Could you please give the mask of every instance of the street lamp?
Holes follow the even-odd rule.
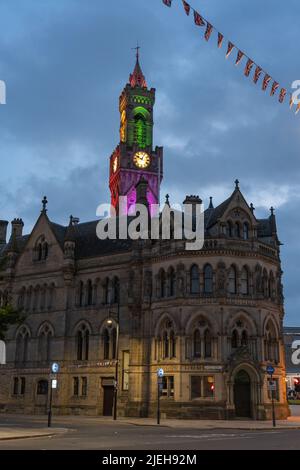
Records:
[[[116,315],[117,319],[115,321],[113,317],[109,317],[106,322],[108,326],[108,327],[112,327],[115,322],[116,325],[116,332],[115,355],[115,373],[114,388],[113,411],[113,420],[117,420],[117,412],[118,390],[118,384],[119,362],[119,340],[120,326],[119,322],[120,312],[120,307],[119,298],[118,301],[118,305],[117,314],[114,312],[109,312],[110,315]]]

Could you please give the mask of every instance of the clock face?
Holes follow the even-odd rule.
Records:
[[[149,166],[151,162],[150,156],[145,152],[138,152],[134,155],[133,160],[135,165],[139,168],[144,168],[142,169],[149,167]]]
[[[117,171],[118,163],[118,159],[116,156],[113,162],[113,172],[115,173]]]

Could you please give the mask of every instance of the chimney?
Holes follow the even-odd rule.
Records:
[[[196,215],[196,206],[202,204],[202,201],[199,196],[193,195],[189,195],[191,196],[186,196],[186,198],[183,203],[185,205],[192,205],[192,216],[195,217]]]
[[[24,224],[22,220],[23,219],[19,219],[15,218],[11,223],[12,227],[12,231],[11,235],[14,235],[16,239],[17,238],[22,237],[23,230]]]
[[[0,220],[0,246],[6,244],[7,231],[8,221]]]

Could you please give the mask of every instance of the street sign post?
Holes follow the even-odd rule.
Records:
[[[52,407],[53,389],[57,389],[57,383],[58,385],[57,376],[58,371],[59,373],[60,367],[58,363],[52,363],[51,366],[49,381],[50,389],[49,394],[50,392],[49,399],[48,418],[48,427],[51,427],[52,415]]]
[[[273,366],[269,364],[268,366],[267,364],[266,371],[269,376],[270,374],[271,379],[268,384],[269,389],[271,393],[272,405],[272,417],[273,427],[276,427],[275,405],[274,402],[274,391],[276,391],[276,383],[277,382],[273,381],[273,375],[275,371],[274,367]]]
[[[160,401],[161,391],[163,383],[164,370],[161,368],[157,370],[157,423],[159,426],[160,422]]]

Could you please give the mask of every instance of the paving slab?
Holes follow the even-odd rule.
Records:
[[[32,429],[16,427],[0,427],[0,441],[3,440],[24,439],[33,438],[46,437],[55,436],[58,434],[62,434],[68,431],[67,429],[63,428],[47,428],[37,429],[39,428]]]

